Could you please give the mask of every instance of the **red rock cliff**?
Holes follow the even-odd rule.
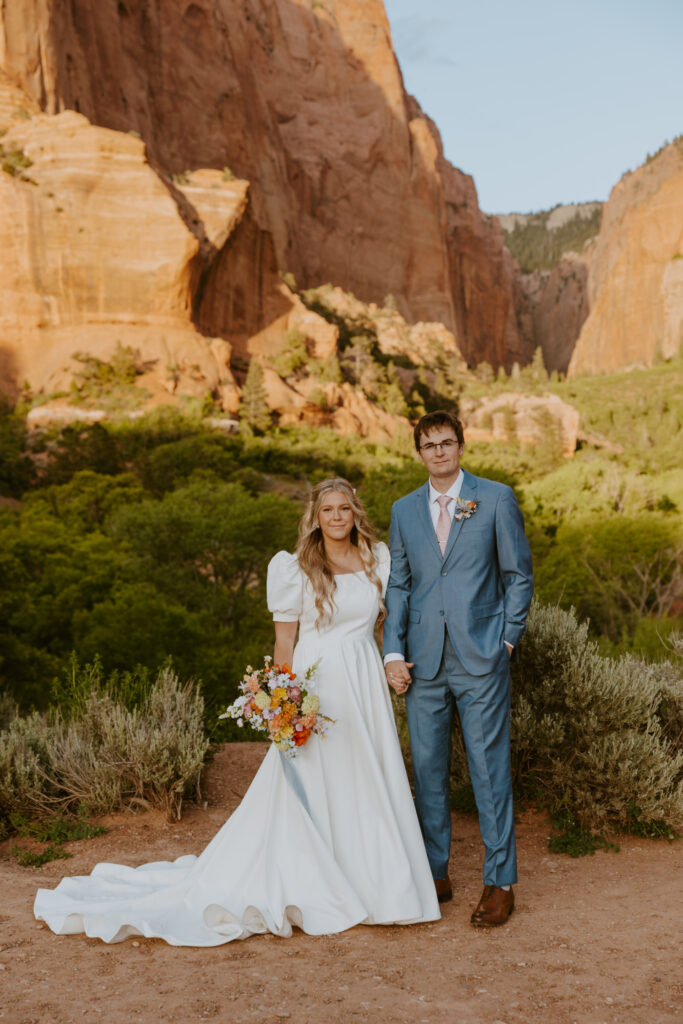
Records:
[[[683,138],[679,138],[631,174],[625,175],[612,191],[604,210],[601,230],[589,260],[588,287],[590,313],[581,330],[569,366],[569,375],[608,372],[633,365],[650,366],[658,355],[665,358],[675,355],[683,342]]]
[[[249,180],[250,207],[222,254],[212,261],[197,295],[195,320],[204,332],[229,338],[237,348],[278,314],[270,298],[275,271],[292,271],[301,287],[330,281],[371,301],[393,293],[402,312],[411,320],[443,321],[454,333],[469,362],[508,363],[525,358],[515,321],[512,272],[499,229],[479,211],[472,181],[445,161],[436,129],[404,92],[382,0],[135,0],[25,0],[0,8],[0,64],[47,114],[74,108],[99,126],[140,133],[152,165],[174,173],[197,167],[228,168],[239,178]]]

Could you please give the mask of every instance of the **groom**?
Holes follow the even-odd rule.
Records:
[[[384,626],[384,658],[388,683],[399,693],[405,693],[417,809],[439,900],[443,902],[453,897],[448,871],[451,836],[449,769],[453,704],[458,707],[485,850],[483,873],[484,892],[470,919],[475,926],[503,925],[515,906],[512,885],[517,881],[509,738],[510,690],[509,659],[523,632],[533,590],[531,558],[520,508],[510,487],[466,473],[460,466],[464,445],[462,422],[452,413],[438,410],[421,418],[414,429],[415,448],[429,473],[429,482],[393,504],[390,532],[391,572],[386,596],[387,616]]]

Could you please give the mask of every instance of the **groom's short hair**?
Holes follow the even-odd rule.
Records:
[[[443,427],[451,427],[455,434],[460,445],[464,444],[464,435],[462,422],[455,413],[445,410],[436,410],[425,415],[418,421],[414,429],[414,439],[416,450],[419,451],[421,446],[420,442],[422,434],[428,434],[434,430]]]

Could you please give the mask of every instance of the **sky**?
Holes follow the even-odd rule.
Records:
[[[683,132],[683,0],[520,0],[384,0],[405,85],[440,129],[447,159],[474,177],[481,208],[490,213],[539,211],[563,203],[604,200],[625,171],[634,169],[663,144]]]

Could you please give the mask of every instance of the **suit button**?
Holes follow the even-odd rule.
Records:
[[[443,577],[447,576],[447,571],[442,571],[441,574]]]
[[[439,614],[443,616],[444,615],[444,611],[442,610],[440,610]]]

